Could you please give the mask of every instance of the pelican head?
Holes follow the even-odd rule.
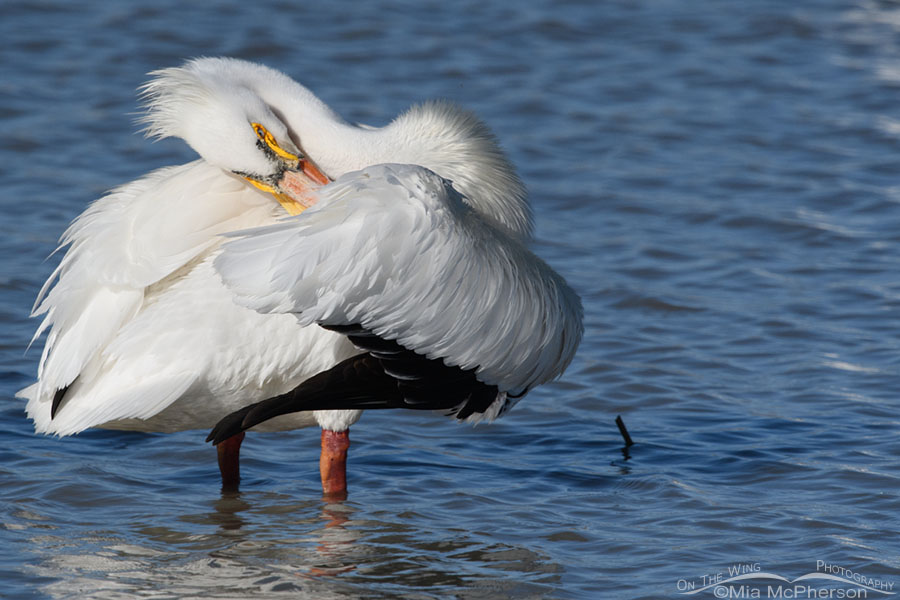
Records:
[[[159,138],[173,136],[182,138],[206,161],[246,179],[257,187],[274,194],[290,213],[295,214],[305,207],[304,191],[355,170],[382,163],[404,163],[421,165],[448,179],[478,213],[514,237],[528,241],[532,232],[532,213],[522,184],[488,128],[470,113],[446,102],[430,102],[411,108],[385,127],[377,128],[349,124],[303,86],[278,71],[254,63],[228,58],[202,58],[189,61],[182,66],[153,72],[154,78],[141,89],[148,108],[144,121],[148,135]]]
[[[272,193],[290,214],[297,214],[304,208],[303,191],[309,184],[322,185],[330,180],[299,148],[283,118],[256,93],[248,80],[239,77],[241,70],[251,65],[242,62],[223,59],[202,59],[188,63],[185,67],[160,70],[152,73],[156,77],[140,89],[149,109],[142,121],[147,124],[145,131],[149,137],[161,138],[173,136],[182,138],[209,163],[242,177],[259,189]]]

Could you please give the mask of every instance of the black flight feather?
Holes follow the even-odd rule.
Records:
[[[51,408],[51,420],[54,418],[60,407],[62,403],[65,398],[67,392],[71,385],[71,384],[58,389],[55,393],[52,401]]]
[[[478,381],[473,370],[448,366],[440,359],[430,359],[405,348],[395,341],[385,339],[358,325],[324,327],[343,334],[364,353],[341,362],[337,365],[310,378],[290,392],[254,404],[232,413],[219,421],[206,440],[215,444],[276,416],[301,411],[347,409],[381,409],[402,408],[418,410],[450,410],[459,420],[487,410],[498,398],[498,387]]]

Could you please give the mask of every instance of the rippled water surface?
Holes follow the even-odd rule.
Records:
[[[4,0],[0,9],[0,500],[0,595],[11,598],[239,598],[248,596],[330,598],[670,598],[737,563],[793,579],[829,563],[900,588],[900,420],[900,6],[886,2],[682,1],[308,3],[67,2]],[[348,501],[323,503],[317,481],[318,432],[249,435],[244,447],[244,486],[237,496],[220,493],[214,454],[200,431],[163,435],[92,431],[65,440],[35,436],[14,393],[33,378],[40,351],[24,351],[36,324],[27,319],[32,300],[59,257],[46,258],[67,223],[102,192],[159,166],[192,160],[192,152],[177,140],[152,144],[137,134],[135,89],[150,71],[199,55],[231,55],[264,62],[302,81],[349,119],[382,125],[414,101],[449,97],[477,111],[498,135],[530,189],[537,216],[536,252],[567,277],[585,300],[587,335],[565,378],[535,391],[503,420],[473,429],[431,415],[370,413],[353,429]],[[613,420],[621,414],[637,443],[626,450]]]

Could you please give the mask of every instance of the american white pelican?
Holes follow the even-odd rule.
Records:
[[[304,87],[277,71],[234,59],[206,58],[154,73],[155,78],[145,86],[147,132],[154,137],[180,136],[202,157],[193,163],[157,170],[98,199],[70,225],[60,242],[68,251],[39,294],[34,313],[45,317],[34,338],[49,329],[35,384],[21,391],[37,432],[69,436],[91,427],[165,432],[210,427],[224,415],[256,401],[289,392],[306,379],[360,353],[341,333],[301,325],[292,314],[261,313],[237,304],[213,267],[224,233],[277,223],[280,216],[302,212],[316,187],[347,172],[386,162],[421,165],[451,181],[479,217],[509,238],[524,242],[531,236],[531,213],[521,184],[488,130],[473,115],[441,102],[414,107],[382,129],[347,124]],[[325,493],[342,493],[348,429],[362,414],[357,410],[328,410],[287,415],[263,424],[262,429],[281,430],[319,424],[323,429],[322,477]],[[241,433],[219,445],[219,462],[224,486],[236,486]],[[340,248],[347,240],[333,239],[330,248]]]
[[[483,217],[448,181],[418,165],[379,165],[346,175],[309,195],[316,206],[279,224],[236,234],[245,236],[226,245],[214,264],[238,303],[261,312],[295,314],[302,325],[317,325],[346,335],[361,352],[305,381],[292,391],[238,410],[221,420],[207,440],[219,443],[274,417],[302,410],[398,408],[445,411],[461,420],[494,419],[532,388],[560,376],[573,357],[582,336],[582,310],[579,298],[559,275],[527,249],[522,241]]]

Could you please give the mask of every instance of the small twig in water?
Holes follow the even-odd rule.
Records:
[[[615,422],[625,442],[625,447],[628,447],[634,444],[634,443],[627,430],[621,416],[616,416]]]

